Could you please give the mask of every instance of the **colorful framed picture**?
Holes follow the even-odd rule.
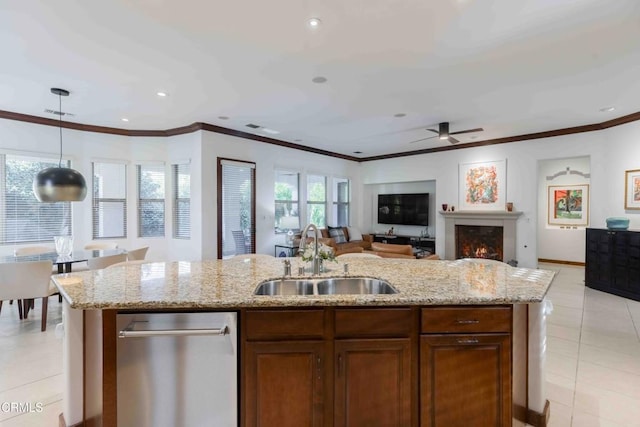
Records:
[[[587,226],[589,222],[589,185],[570,185],[548,186],[548,224],[560,226]]]
[[[459,164],[459,210],[505,210],[506,192],[506,160]]]
[[[625,206],[624,206],[626,210],[640,210],[640,168],[635,170],[629,170],[625,171]]]

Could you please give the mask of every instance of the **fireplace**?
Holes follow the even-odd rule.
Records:
[[[455,225],[456,251],[456,259],[463,258],[482,258],[503,261],[503,226],[498,226]]]
[[[508,262],[516,260],[516,223],[522,212],[484,211],[457,211],[453,212],[440,212],[445,220],[445,245],[444,259],[453,260],[463,257],[478,257],[498,260]],[[463,238],[462,247],[459,243],[458,233],[462,229],[467,236]]]

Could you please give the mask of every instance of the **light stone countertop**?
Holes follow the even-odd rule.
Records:
[[[512,304],[541,302],[555,275],[554,271],[514,268],[501,262],[480,260],[434,261],[428,260],[358,258],[343,259],[349,266],[349,276],[370,277],[386,280],[398,290],[398,294],[384,295],[317,295],[295,296],[254,296],[253,292],[258,284],[264,280],[281,279],[283,272],[283,258],[244,258],[240,256],[225,261],[217,260],[190,262],[162,262],[121,266],[100,270],[64,274],[53,276],[53,281],[73,309],[205,309],[257,307],[432,305]],[[326,264],[329,270],[321,277],[344,277],[342,261],[337,263],[330,262]],[[291,258],[293,279],[303,262],[298,258]]]

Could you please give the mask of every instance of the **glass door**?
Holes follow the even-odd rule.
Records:
[[[218,222],[217,227],[218,259],[230,258],[236,255],[255,252],[255,163],[229,159],[218,158],[217,174],[218,180]]]

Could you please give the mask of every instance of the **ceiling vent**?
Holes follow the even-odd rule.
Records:
[[[59,116],[64,116],[75,117],[75,114],[71,113],[54,110],[48,109],[44,109],[45,113],[52,114]]]
[[[253,129],[257,129],[261,127],[261,126],[251,123],[247,124],[246,123],[246,127],[252,128]]]

